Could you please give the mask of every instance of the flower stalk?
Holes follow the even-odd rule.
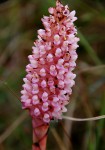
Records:
[[[43,122],[39,119],[34,119],[32,120],[33,132],[33,141],[32,150],[46,150],[46,145],[48,133],[49,125],[45,124],[43,124]]]

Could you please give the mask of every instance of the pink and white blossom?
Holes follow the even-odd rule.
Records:
[[[38,30],[38,38],[34,43],[32,54],[33,55],[29,55],[29,63],[26,67],[27,76],[23,79],[24,82],[23,89],[21,92],[22,96],[21,97],[21,101],[24,109],[29,109],[31,114],[33,118],[40,118],[44,123],[48,123],[52,120],[57,119],[62,119],[62,113],[67,111],[66,107],[65,107],[69,102],[69,97],[72,93],[72,86],[74,86],[75,82],[74,80],[76,76],[73,72],[74,68],[76,67],[76,63],[75,62],[78,56],[77,55],[76,50],[78,46],[77,41],[78,43],[79,39],[77,36],[76,38],[77,31],[74,25],[74,21],[78,18],[76,17],[75,16],[75,11],[70,12],[68,6],[63,6],[58,0],[56,3],[56,7],[54,8],[49,8],[49,10],[50,16],[44,16],[42,20],[45,29],[42,29]]]

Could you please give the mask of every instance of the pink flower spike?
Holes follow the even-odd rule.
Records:
[[[77,55],[76,50],[78,46],[77,42],[80,40],[76,37],[77,31],[74,24],[73,23],[76,19],[75,14],[77,13],[74,11],[70,12],[68,6],[69,5],[64,6],[57,0],[55,8],[50,7],[49,10],[50,16],[44,16],[42,20],[45,29],[39,29],[38,32],[38,39],[34,42],[34,46],[32,47],[33,51],[32,55],[29,55],[29,59],[30,63],[26,68],[27,74],[25,78],[24,79],[25,84],[23,85],[23,89],[21,92],[22,96],[23,94],[22,100],[23,106],[24,104],[26,109],[27,108],[33,111],[33,108],[37,105],[41,115],[37,116],[43,121],[47,119],[43,118],[45,113],[42,111],[42,107],[49,116],[47,121],[54,119],[51,114],[53,114],[54,108],[56,106],[59,104],[60,107],[57,107],[63,109],[67,103],[67,98],[72,92],[71,87],[75,84],[74,79],[77,76],[72,72],[76,66],[75,62],[78,56]],[[51,108],[48,109],[46,104],[50,102],[50,100],[53,105],[53,109]],[[61,112],[57,117],[61,118]],[[30,104],[34,104],[33,105],[32,109]],[[27,100],[30,98],[30,103]],[[56,102],[60,102],[56,105],[55,104]],[[25,97],[26,98],[26,105],[25,102]],[[61,104],[62,102],[62,107],[61,108]],[[56,118],[56,115],[53,116]]]
[[[22,96],[21,95],[22,109],[28,109],[33,120],[32,122],[33,126],[33,134],[34,132],[33,141],[33,150],[39,149],[44,150],[46,149],[45,142],[46,144],[47,134],[48,128],[51,120],[58,119],[62,119],[62,114],[67,111],[66,106],[69,102],[69,98],[72,93],[72,88],[75,84],[74,80],[76,76],[73,72],[76,66],[76,60],[78,57],[76,50],[78,48],[78,44],[79,38],[75,36],[77,35],[77,30],[73,22],[78,18],[74,16],[76,14],[75,10],[70,12],[68,5],[64,6],[61,4],[60,0],[57,0],[54,8],[50,7],[48,10],[50,14],[49,16],[43,16],[42,21],[44,28],[38,30],[37,40],[34,42],[34,46],[32,48],[32,54],[28,56],[29,63],[26,67],[26,75],[24,79],[23,78],[24,83],[22,87],[23,88],[21,92]],[[36,147],[35,143],[38,143],[38,147]],[[45,145],[42,147],[42,143]]]

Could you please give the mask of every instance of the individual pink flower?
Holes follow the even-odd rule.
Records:
[[[45,150],[46,146],[47,132],[50,121],[56,119],[62,119],[62,113],[67,111],[66,106],[69,102],[69,97],[72,93],[72,87],[75,83],[74,78],[77,76],[72,72],[76,66],[75,62],[77,58],[76,50],[78,46],[77,42],[80,40],[76,37],[77,31],[73,23],[77,19],[75,16],[75,11],[70,12],[68,6],[64,6],[57,0],[55,8],[49,8],[50,17],[44,16],[42,22],[45,29],[38,30],[38,39],[34,43],[32,54],[28,57],[30,63],[26,67],[27,76],[23,79],[24,81],[23,89],[21,92],[22,95],[21,98],[22,105],[24,109],[29,109],[31,115],[33,120],[32,123],[33,123],[34,135],[33,139],[34,141],[33,150]]]

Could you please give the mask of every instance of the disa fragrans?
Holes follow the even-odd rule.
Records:
[[[75,16],[75,11],[70,12],[68,6],[64,6],[57,0],[55,8],[49,8],[50,15],[42,17],[42,22],[45,29],[38,29],[38,39],[34,43],[32,54],[28,57],[30,63],[26,67],[27,76],[23,79],[25,83],[21,92],[22,95],[21,98],[23,109],[29,109],[30,113],[32,117],[33,131],[33,150],[45,150],[46,148],[47,131],[49,126],[50,121],[56,119],[62,119],[62,113],[67,111],[66,106],[69,102],[69,97],[72,92],[72,86],[75,84],[74,79],[77,76],[72,72],[76,66],[75,62],[77,58],[76,50],[78,46],[77,42],[80,40],[76,37],[77,31],[75,27],[73,22],[78,19]]]

